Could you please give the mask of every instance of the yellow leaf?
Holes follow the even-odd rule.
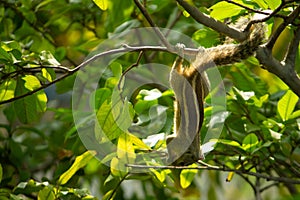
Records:
[[[81,168],[87,165],[92,158],[96,155],[96,151],[87,151],[81,155],[76,157],[75,161],[69,169],[61,175],[58,182],[63,185],[64,184],[66,184],[73,175]]]
[[[118,158],[126,160],[127,163],[133,163],[136,157],[136,154],[135,154],[133,145],[129,134],[125,133],[123,133],[123,135],[122,133],[118,139],[117,152],[117,154]]]
[[[189,185],[190,187],[190,185],[194,179],[195,175],[196,175],[198,170],[197,169],[185,169],[181,171],[180,176],[180,184],[183,189],[186,189]],[[195,164],[190,165],[191,168],[193,167],[197,167],[197,165]]]
[[[126,168],[126,164],[122,158],[122,160],[116,157],[114,157],[111,161],[110,167],[112,175],[118,177],[122,177],[126,176],[126,175],[128,171],[127,166]]]
[[[104,11],[107,10],[108,6],[108,0],[93,0],[96,5],[102,10]]]

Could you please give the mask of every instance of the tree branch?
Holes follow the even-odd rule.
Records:
[[[279,26],[276,30],[274,34],[270,37],[269,41],[266,43],[266,47],[270,49],[272,49],[276,41],[282,32],[286,27],[287,26],[293,22],[299,15],[300,11],[300,5],[285,19],[283,23],[279,25]]]
[[[165,37],[163,33],[161,32],[157,26],[153,21],[151,17],[147,11],[144,7],[139,1],[140,0],[134,0],[135,3],[141,12],[152,27],[164,45],[165,46],[170,49],[171,46],[168,41]]]
[[[241,174],[245,174],[259,178],[260,178],[264,179],[268,181],[272,180],[273,181],[286,183],[293,184],[300,184],[300,180],[296,179],[289,178],[283,177],[278,177],[270,176],[263,174],[249,171],[245,171],[234,169],[224,167],[214,166],[209,165],[193,167],[185,166],[150,166],[146,165],[130,164],[125,164],[125,166],[140,169],[187,169],[206,170],[211,170],[227,172],[234,172],[240,175]]]
[[[54,84],[70,76],[82,68],[86,66],[96,60],[102,57],[106,56],[120,53],[124,53],[133,51],[137,52],[144,51],[163,51],[171,53],[179,54],[178,53],[175,47],[171,47],[171,49],[166,48],[168,47],[156,46],[132,46],[126,45],[124,44],[122,48],[114,49],[110,50],[97,54],[83,62],[79,65],[76,67],[72,69],[68,69],[67,73],[58,78],[53,81],[43,85],[41,87],[24,94],[17,96],[7,100],[1,101],[0,100],[0,105],[12,102],[16,100],[20,99],[33,94]],[[198,50],[198,49],[189,48],[185,48],[184,51],[185,53],[193,55],[197,54]],[[66,70],[65,67],[64,70]]]
[[[290,42],[289,46],[288,51],[284,60],[286,67],[290,68],[294,68],[296,59],[296,56],[298,49],[300,38],[300,26],[298,26],[294,33],[294,37],[292,41]]]
[[[237,2],[235,2],[231,0],[223,0],[229,3],[236,5],[254,13],[263,14],[264,15],[270,16],[270,13],[269,12],[261,11],[261,10],[257,10],[250,8]],[[278,10],[278,8],[276,10],[278,10],[276,13],[275,10],[272,12],[272,14],[271,14],[271,18],[272,16],[280,17],[280,18],[286,18],[286,16],[284,15],[277,14],[278,11],[280,10],[281,8]],[[284,5],[285,5],[285,4]]]
[[[220,33],[222,33],[229,37],[241,42],[242,41],[244,41],[247,37],[248,36],[247,32],[242,32],[237,29],[233,27],[231,27],[219,21],[212,18],[208,15],[205,14],[201,12],[195,7],[183,0],[176,0],[196,21],[206,26],[211,28],[216,31]]]
[[[246,30],[250,29],[251,25],[255,23],[264,22],[265,22],[271,18],[275,16],[277,16],[277,14],[285,5],[286,4],[282,2],[273,12],[268,14],[269,15],[264,18],[260,19],[256,19],[252,20],[248,23],[246,28],[244,29]],[[287,16],[282,16],[281,14],[281,18],[285,19],[286,17]]]
[[[297,73],[293,69],[285,67],[285,65],[284,65],[274,58],[270,49],[264,46],[263,47],[259,47],[256,54],[256,57],[263,66],[270,72],[274,74],[279,77],[282,81],[288,85],[293,92],[300,96],[300,79]]]

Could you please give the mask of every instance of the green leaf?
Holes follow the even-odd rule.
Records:
[[[257,136],[253,133],[250,134],[249,134],[244,138],[243,142],[242,147],[245,151],[252,152],[259,143]]]
[[[112,140],[118,138],[122,133],[127,132],[128,128],[130,127],[132,123],[133,111],[132,105],[126,100],[123,102],[118,94],[116,94],[111,98],[113,99],[113,103],[109,103],[106,101],[102,104],[97,113],[98,124],[97,122],[95,128],[96,129],[96,133],[99,133],[98,138],[100,139],[104,133],[109,140]]]
[[[114,157],[111,161],[110,167],[112,175],[118,177],[122,177],[126,176],[128,169],[126,166],[126,163],[124,159],[120,159],[116,157]]]
[[[264,0],[267,4],[272,10],[276,9],[281,3],[281,0]]]
[[[284,121],[288,120],[292,113],[295,107],[297,102],[298,102],[299,97],[290,90],[288,90],[284,96],[278,101],[277,109],[280,116],[283,121]]]
[[[41,85],[39,81],[35,76],[31,75],[27,75],[21,78],[25,81],[24,87],[25,86],[29,91],[33,91],[33,90],[38,88],[42,86]]]
[[[114,199],[114,197],[116,193],[114,193],[115,189],[111,189],[113,190],[110,190],[107,192],[106,193],[102,198],[102,200],[110,200]]]
[[[15,111],[19,119],[22,123],[30,123],[36,121],[38,117],[37,114],[37,110],[36,99],[35,95],[30,95],[23,98],[19,99],[14,102],[14,105]],[[15,96],[19,96],[24,94],[30,92],[30,91],[27,87],[29,87],[31,83],[28,83],[26,87],[26,82],[24,79],[18,78],[17,81],[17,83],[15,91]]]
[[[0,101],[2,101],[10,99],[14,97],[14,94],[16,85],[16,81],[13,79],[9,80],[7,80],[3,82],[0,86]]]
[[[290,157],[291,154],[293,149],[291,144],[290,143],[290,142],[285,141],[281,143],[280,142],[280,146],[281,150],[286,157]]]
[[[122,74],[122,66],[121,64],[117,62],[113,62],[110,66],[111,70],[112,70],[113,74],[116,78],[120,78],[120,77]]]
[[[215,142],[223,144],[237,147],[241,147],[241,146],[238,142],[230,140],[222,139],[217,139],[217,141]],[[215,140],[214,139],[210,140],[214,142]]]
[[[218,3],[217,3],[211,7],[210,8],[211,11],[210,16],[218,20],[222,20],[226,18],[230,18],[230,17],[238,15],[242,10],[245,10],[242,7],[232,4],[223,1]]]
[[[192,38],[197,41],[200,45],[206,48],[209,47],[216,45],[219,41],[219,34],[215,31],[212,30],[208,28],[198,29],[193,35]]]
[[[102,10],[104,11],[107,10],[108,6],[108,0],[93,0],[96,5]]]
[[[99,88],[101,89],[97,89],[93,94],[92,96],[91,94],[90,103],[91,107],[96,109],[98,110],[105,100],[106,101],[110,96],[111,98],[111,90],[107,88]]]
[[[247,91],[256,91],[256,83],[254,79],[250,76],[243,73],[243,70],[239,70],[239,72],[230,72],[231,75],[235,86],[236,87],[240,90]]]
[[[8,42],[3,42],[3,47],[2,45],[3,49],[5,49],[7,51],[12,51],[14,49],[18,50],[20,53],[22,50],[22,49],[20,45],[21,44],[16,41],[6,41]]]
[[[268,9],[268,6],[265,2],[265,0],[252,0],[255,2],[262,8],[264,9]],[[272,1],[274,0],[270,0]]]
[[[76,157],[75,161],[70,168],[59,177],[59,181],[58,181],[60,185],[66,184],[73,175],[81,168],[82,168],[87,165],[90,160],[96,155],[96,152],[94,151],[87,151],[81,155]]]
[[[198,170],[196,169],[183,169],[180,174],[180,184],[183,189],[187,188],[192,182],[194,178],[197,173]],[[194,167],[198,166],[195,164],[193,164],[188,167]]]
[[[55,73],[53,69],[48,68],[44,68],[40,71],[42,71],[42,75],[44,78],[50,82],[52,82],[55,78]]]
[[[0,48],[0,60],[4,60],[8,62],[13,62],[11,55],[1,47]]]
[[[300,118],[300,110],[298,110],[294,112],[290,115],[289,119],[295,119]]]
[[[16,100],[14,103],[15,112],[16,112],[19,119],[22,123],[30,123],[36,121],[38,118],[38,112],[44,112],[46,109],[47,97],[44,91],[39,91],[37,92],[20,99]],[[17,79],[17,82],[15,92],[15,96],[19,96],[30,92],[36,89],[41,87],[41,85],[38,79],[34,76],[30,75],[26,75],[26,76]]]
[[[56,199],[55,196],[54,192],[48,187],[43,188],[40,192],[39,190],[38,196],[38,200],[54,200]]]
[[[163,183],[165,181],[166,177],[166,171],[165,170],[159,171],[154,169],[150,169],[150,170],[155,176],[159,182]]]

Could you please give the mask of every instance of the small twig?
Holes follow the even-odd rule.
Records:
[[[239,176],[245,180],[251,187],[254,192],[255,190],[255,185],[250,181],[248,177],[243,174],[240,173]]]
[[[235,2],[231,0],[224,0],[227,2],[236,5],[245,9],[252,12],[261,14],[266,15],[267,15],[267,17],[260,19],[251,20],[247,25],[244,31],[249,30],[250,26],[256,23],[264,22],[271,18],[275,16],[278,17],[285,19],[286,17],[285,15],[277,14],[285,4],[282,3],[279,7],[278,7],[271,13],[263,11],[253,9],[241,4],[237,2]]]
[[[260,19],[255,19],[250,21],[247,25],[245,29],[245,30],[249,30],[251,26],[252,25],[256,23],[266,22],[266,21],[275,16],[276,16],[276,15],[282,8],[285,4],[283,3],[281,3],[273,12],[268,14],[269,15],[264,18]],[[286,17],[287,16],[282,17],[284,16],[280,17],[285,19]]]
[[[188,169],[207,170],[213,170],[227,172],[234,172],[240,175],[240,174],[244,174],[264,179],[268,181],[272,180],[273,181],[286,183],[293,184],[300,184],[300,180],[296,179],[289,178],[283,177],[278,177],[270,176],[263,174],[249,171],[245,171],[234,169],[224,167],[212,166],[214,167],[204,166],[191,167],[187,166],[150,166],[146,165],[130,164],[126,164],[127,168],[128,167],[143,169]]]
[[[236,5],[245,9],[252,12],[266,15],[269,15],[269,13],[262,11],[253,9],[237,2],[235,2],[231,0],[223,0],[226,1],[228,3],[230,3]]]
[[[55,83],[56,83],[73,74],[76,71],[65,74],[62,76],[58,78],[53,81],[43,85],[40,87],[27,93],[17,96],[7,100],[1,101],[0,100],[0,105],[12,102],[25,97],[33,94],[54,84]]]
[[[119,80],[118,85],[118,90],[121,90],[120,86],[121,86],[122,81],[125,75],[133,68],[138,66],[142,57],[144,53],[144,51],[140,51],[139,55],[138,56],[137,61],[128,67],[122,74]]]
[[[151,17],[145,8],[139,1],[140,0],[134,0],[135,3],[141,12],[149,23],[153,28],[155,32],[158,36],[162,42],[164,46],[166,46],[169,50],[171,47],[171,46],[169,42],[167,40],[163,34],[159,29],[155,23],[153,21]]]
[[[260,185],[260,179],[261,178],[257,177],[255,183],[255,191],[254,189],[256,200],[262,200],[261,192],[260,187],[261,183]]]
[[[299,15],[300,11],[300,5],[289,15],[288,16],[284,21],[284,22],[280,24],[278,28],[277,28],[275,32],[270,38],[266,45],[266,46],[268,49],[272,49],[276,41],[282,32],[286,27],[287,26],[293,22]]]
[[[128,172],[127,175],[126,173],[124,177],[122,177],[122,178],[118,183],[109,197],[110,198],[106,198],[110,200],[111,200],[115,194],[117,190],[120,186],[122,182],[126,179],[129,174]]]
[[[300,38],[300,26],[298,26],[294,33],[294,37],[292,41],[290,42],[287,54],[286,55],[284,61],[285,65],[290,68],[294,68],[296,59],[296,56],[298,49]]]
[[[268,185],[260,189],[260,192],[262,192],[270,188],[279,184],[278,182],[274,182],[274,183]]]

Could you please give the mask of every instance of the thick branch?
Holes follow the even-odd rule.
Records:
[[[235,28],[227,25],[210,17],[210,16],[205,14],[201,12],[195,7],[183,0],[176,0],[196,21],[206,26],[211,28],[216,31],[220,33],[222,33],[229,37],[234,39],[238,41],[243,41],[247,38],[248,34],[246,32],[242,32]]]
[[[297,94],[299,97],[300,95],[300,79],[296,72],[292,69],[294,68],[287,67],[281,63],[272,56],[271,50],[266,47],[259,47],[257,51],[256,57],[265,68],[270,72],[276,75],[284,82],[289,86],[291,90]]]

